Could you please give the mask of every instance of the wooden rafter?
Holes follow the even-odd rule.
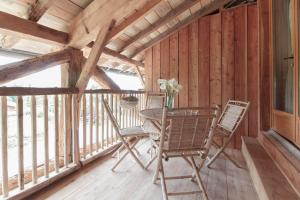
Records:
[[[115,27],[114,27],[109,36],[109,40],[112,40],[119,36],[123,33],[125,29],[133,24],[140,19],[147,15],[155,6],[159,4],[162,0],[150,0],[152,1],[148,1],[142,8],[138,10],[134,13],[125,19],[125,20]]]
[[[38,0],[31,6],[28,19],[31,21],[36,22],[38,22],[40,19],[50,7],[54,4],[55,0],[46,0],[40,1],[42,0]]]
[[[144,30],[143,30],[127,41],[126,42],[123,46],[121,50],[121,52],[128,47],[137,41],[145,37],[155,31],[160,27],[168,22],[172,20],[185,11],[193,6],[200,1],[196,0],[187,0],[185,1],[184,1],[178,6],[173,10],[172,10],[159,20]]]
[[[68,43],[68,34],[60,31],[55,30],[28,20],[5,13],[0,11],[0,33],[4,34],[5,35],[12,35],[18,37],[18,38],[31,39],[45,42],[46,43],[52,43],[56,44],[63,45]]]
[[[142,62],[129,58],[128,57],[117,52],[106,47],[103,48],[103,53],[108,56],[111,56],[117,58],[117,59],[122,61],[130,65],[136,65],[142,67],[144,67],[144,64]],[[92,42],[87,46],[91,48],[92,48],[94,44],[94,42]]]
[[[104,54],[115,57],[122,61],[132,65],[136,65],[142,67],[144,67],[144,64],[142,62],[134,60],[135,59],[128,58],[128,57],[117,52],[105,47],[103,51]]]
[[[145,87],[145,82],[143,78],[142,74],[139,68],[139,66],[135,66],[136,72],[137,72],[137,76],[138,76],[143,86]]]
[[[94,40],[97,34],[98,29],[103,27],[104,24],[109,23],[113,19],[121,19],[124,15],[124,13],[129,13],[133,7],[137,7],[138,5],[142,5],[145,0],[111,0],[107,1],[99,0],[94,0],[82,11],[77,15],[73,21],[70,26],[71,34],[71,39],[69,45],[75,48],[81,49],[87,45]]]
[[[105,89],[121,90],[120,89],[120,87],[108,76],[107,75],[103,70],[98,67],[96,67],[93,73],[93,74],[92,78],[100,85]]]
[[[217,10],[225,4],[225,3],[231,1],[229,0],[213,0],[211,3],[205,6],[198,11],[196,12],[192,15],[184,20],[180,22],[170,29],[166,31],[147,43],[140,47],[141,48],[136,49],[135,53],[132,56],[131,54],[131,58],[133,58],[138,54],[147,49],[151,47],[155,44],[161,41],[166,38],[173,33],[192,22],[193,21],[210,13],[216,10]]]
[[[34,73],[41,71],[53,66],[68,62],[70,59],[70,49],[68,48],[61,51],[56,52],[44,55],[18,62],[8,64],[0,66],[0,84],[3,84],[18,78],[20,78],[28,75]]]
[[[93,72],[99,59],[105,45],[108,39],[108,35],[112,29],[115,23],[115,20],[112,20],[111,22],[107,24],[99,31],[98,35],[87,60],[83,66],[79,79],[76,84],[76,87],[79,88],[79,92],[78,99],[80,99],[82,94],[84,91],[87,85],[92,72]]]

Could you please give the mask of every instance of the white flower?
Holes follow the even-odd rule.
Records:
[[[160,89],[164,91],[166,91],[167,95],[173,95],[177,93],[179,93],[179,92],[182,88],[183,87],[179,84],[178,83],[176,79],[173,78],[169,80],[162,79],[158,79],[158,81],[157,81],[160,85]]]

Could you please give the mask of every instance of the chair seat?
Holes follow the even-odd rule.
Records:
[[[140,136],[141,137],[145,136],[149,136],[149,133],[145,132],[142,128],[141,126],[134,126],[136,127],[131,127],[122,129],[120,130],[120,134],[125,137],[136,137]]]

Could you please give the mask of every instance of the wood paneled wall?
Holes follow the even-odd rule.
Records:
[[[239,129],[233,144],[238,149],[241,145],[240,135],[244,135],[256,137],[259,130],[259,36],[258,11],[256,5],[249,5],[227,10],[220,13],[204,17],[194,22],[170,36],[146,51],[145,58],[146,84],[146,90],[151,91],[159,91],[159,86],[156,79],[163,78],[176,78],[183,87],[183,89],[175,100],[175,105],[180,107],[193,106],[207,106],[216,104],[223,105],[230,99],[249,101],[251,102],[250,110],[246,119]]]

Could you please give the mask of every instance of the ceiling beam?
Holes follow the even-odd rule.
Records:
[[[188,9],[195,5],[195,4],[199,2],[199,0],[185,0],[178,6],[174,9],[169,12],[163,17],[147,28],[141,31],[133,37],[131,38],[127,41],[125,43],[120,51],[121,52],[125,50],[128,47],[137,41],[145,37],[155,31],[160,27],[169,22],[184,12]]]
[[[0,11],[0,33],[7,35],[13,35],[13,36],[25,39],[29,39],[33,40],[42,41],[46,43],[54,43],[54,44],[62,46],[62,44],[68,44],[68,34],[60,31],[55,30],[28,20],[18,17]]]
[[[143,78],[142,74],[139,68],[139,66],[135,66],[136,72],[137,72],[137,76],[138,76],[143,86],[144,88],[145,86],[145,82]]]
[[[53,4],[54,4],[55,0],[46,0],[40,1],[42,0],[36,0],[33,5],[32,4],[30,10],[28,20],[35,22],[38,22],[40,19]]]
[[[103,50],[103,52],[105,55],[114,57],[121,61],[122,61],[130,65],[136,65],[142,67],[144,67],[144,64],[142,62],[129,58],[128,57],[117,52],[106,47],[104,47]],[[90,42],[92,43],[88,44],[88,47],[92,48],[94,44],[94,42]]]
[[[95,42],[89,55],[84,65],[83,66],[82,71],[78,80],[76,84],[76,86],[79,90],[78,100],[80,99],[87,85],[89,80],[92,73],[96,67],[98,61],[103,51],[103,49],[108,39],[108,35],[112,29],[115,23],[115,20],[111,20],[111,22],[107,23],[99,32]]]
[[[68,62],[70,59],[70,53],[71,49],[68,48],[61,51],[56,52],[40,56],[22,61],[12,63],[0,66],[0,84],[3,84],[16,79],[19,78],[29,75],[33,73],[39,72],[48,68],[54,66]]]
[[[150,0],[140,9],[128,17],[122,22],[119,25],[115,26],[109,36],[109,40],[112,40],[116,38],[122,34],[125,30],[128,27],[132,25],[137,21],[145,16],[152,11],[152,9],[162,1],[163,0]]]
[[[229,0],[213,0],[212,2],[207,5],[203,7],[198,11],[184,20],[180,22],[170,29],[166,31],[137,49],[133,55],[131,55],[131,58],[133,58],[138,54],[147,49],[166,38],[173,33],[180,29],[189,24],[195,20],[199,19],[199,18],[209,14],[214,11],[217,10],[227,2],[231,1]]]
[[[98,31],[103,28],[104,24],[109,23],[113,19],[119,20],[123,18],[125,14],[130,13],[134,8],[141,7],[145,4],[146,0],[94,0],[82,11],[77,15],[70,25],[71,40],[69,45],[77,49],[81,49],[87,45],[96,38]]]
[[[105,47],[103,51],[103,53],[110,56],[115,57],[122,61],[132,65],[136,65],[142,67],[144,67],[144,64],[142,62],[134,60],[135,59],[128,58],[128,57],[117,52]]]
[[[108,76],[107,75],[104,71],[105,70],[98,68],[100,67],[96,67],[93,73],[93,77],[92,75],[93,81],[94,79],[97,83],[103,87],[103,89],[107,89],[120,90],[120,87]]]

